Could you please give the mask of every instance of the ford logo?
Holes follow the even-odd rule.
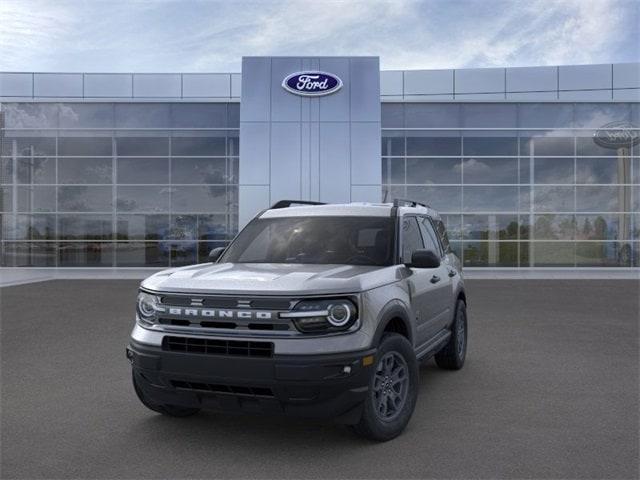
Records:
[[[283,81],[282,85],[284,89],[294,94],[304,96],[321,96],[330,94],[339,90],[342,86],[342,80],[338,77],[329,73],[317,71],[307,71],[303,72],[296,72],[286,77]]]
[[[620,148],[629,147],[636,145],[640,142],[640,129],[632,124],[622,121],[606,124],[596,131],[593,138],[595,143],[604,148],[616,149]]]

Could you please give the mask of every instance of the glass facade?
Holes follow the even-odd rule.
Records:
[[[384,103],[382,107],[382,164],[383,198],[407,198],[425,202],[441,212],[447,224],[452,247],[468,267],[631,267],[640,265],[640,147],[629,139],[612,148],[603,147],[594,141],[594,134],[613,121],[639,127],[639,103],[440,103]]]
[[[211,248],[225,244],[237,233],[238,193],[239,103],[3,103],[1,107],[3,127],[0,137],[0,195],[2,266],[29,267],[166,267],[196,263],[206,257]]]

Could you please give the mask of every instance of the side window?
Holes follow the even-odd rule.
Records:
[[[402,262],[410,262],[413,251],[424,248],[422,239],[417,222],[415,217],[404,217],[402,220]]]
[[[437,231],[444,249],[445,253],[451,253],[451,250],[448,237],[444,223],[440,220],[436,220],[438,221],[434,221]]]
[[[425,217],[420,217],[419,221],[420,227],[424,240],[425,245],[425,249],[431,250],[438,255],[442,256],[442,252],[435,233],[429,219]]]

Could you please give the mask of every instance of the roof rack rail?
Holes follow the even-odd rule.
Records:
[[[423,203],[412,200],[395,198],[393,202],[393,206],[396,207],[406,206],[410,207],[414,207],[421,206],[427,208],[432,208],[427,204]]]
[[[276,209],[287,208],[293,205],[324,205],[327,203],[321,202],[301,200],[280,200],[271,206],[270,209]]]

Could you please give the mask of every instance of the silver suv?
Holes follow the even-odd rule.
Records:
[[[357,433],[382,442],[400,434],[413,414],[418,390],[418,362],[435,356],[436,364],[445,369],[460,369],[464,364],[467,342],[466,298],[459,259],[452,253],[441,217],[426,205],[398,199],[392,204],[323,204],[299,201],[282,201],[257,215],[226,248],[212,250],[209,263],[161,271],[142,281],[138,297],[136,321],[126,353],[133,367],[133,384],[140,399],[149,409],[171,416],[189,416],[204,408],[223,410],[333,418],[354,426]]]

